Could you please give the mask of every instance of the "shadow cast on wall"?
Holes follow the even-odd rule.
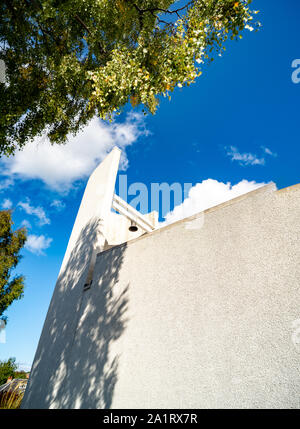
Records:
[[[118,362],[119,357],[110,358],[110,348],[113,342],[120,338],[126,326],[126,312],[128,305],[128,285],[116,294],[113,287],[118,281],[118,274],[123,261],[126,245],[111,248],[99,255],[101,269],[96,270],[90,289],[84,291],[84,285],[90,272],[90,264],[93,254],[93,244],[104,238],[101,233],[102,225],[100,220],[96,219],[92,221],[82,230],[65,268],[60,274],[54,292],[40,339],[27,389],[22,404],[22,408],[109,408],[111,404],[115,385],[117,380]]]

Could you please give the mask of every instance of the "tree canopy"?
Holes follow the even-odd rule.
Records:
[[[8,307],[15,300],[22,299],[24,287],[24,277],[20,275],[12,277],[12,271],[17,265],[21,258],[20,253],[21,248],[24,246],[26,239],[26,229],[24,228],[14,231],[11,229],[13,224],[10,211],[0,211],[0,319],[6,320],[6,317],[2,315]]]
[[[14,358],[10,358],[6,361],[0,361],[0,385],[2,385],[6,383],[8,378],[10,377],[15,378],[15,370],[16,372],[18,366],[16,363],[16,359]]]
[[[224,44],[228,38],[238,38],[246,27],[251,30],[259,25],[254,19],[254,12],[249,9],[250,0],[34,0],[2,0],[0,7],[0,58],[6,62],[6,84],[0,84],[0,153],[9,155],[36,136],[45,132],[52,142],[63,143],[69,133],[75,134],[96,115],[108,120],[129,101],[133,106],[143,104],[146,111],[155,112],[159,95],[169,96],[174,87],[190,85],[201,73],[201,66],[225,49]]]

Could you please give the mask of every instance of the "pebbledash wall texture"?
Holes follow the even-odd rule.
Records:
[[[22,404],[23,408],[263,408],[300,408],[300,266],[299,261],[300,239],[300,185],[277,191],[274,183],[183,220],[97,254],[91,287],[83,292],[86,266],[73,258],[67,285],[55,290],[36,355],[28,387]],[[77,250],[88,256],[88,242],[83,240],[82,248]]]

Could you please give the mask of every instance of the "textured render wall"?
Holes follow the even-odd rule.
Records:
[[[101,407],[124,408],[194,408],[275,407],[300,408],[300,293],[299,288],[300,186],[274,192],[274,185],[263,188],[140,238],[98,254],[91,289],[78,295],[80,303],[75,314],[66,306],[67,318],[76,318],[72,342],[60,362],[64,362],[61,373],[57,373],[57,364],[47,352],[50,346],[46,338],[41,339],[44,349],[44,355],[36,367],[36,374],[48,365],[57,379],[43,379],[43,387],[37,388],[38,384],[34,379],[30,381],[25,408],[66,407],[90,408]],[[57,335],[64,336],[62,329]]]
[[[74,338],[78,325],[82,307],[82,293],[84,284],[89,280],[93,270],[93,262],[96,258],[97,252],[106,245],[106,238],[103,233],[105,227],[105,223],[109,217],[121,152],[118,148],[114,148],[101,164],[97,167],[89,178],[67,247],[39,342],[31,372],[31,376],[22,403],[22,408],[35,407],[48,408],[58,406],[68,406],[71,394],[64,380],[69,378],[69,374],[72,369],[69,365],[70,359],[74,346]],[[61,402],[56,401],[59,396]]]
[[[295,320],[300,319],[300,278],[299,255],[300,223],[300,188],[277,192],[271,186],[207,212],[203,216],[195,216],[195,230],[191,221],[181,222],[134,242],[130,242],[124,252],[115,289],[121,292],[128,284],[127,326],[119,340],[112,345],[113,352],[119,355],[118,373],[111,407],[289,407],[300,407],[300,354],[292,340]],[[101,279],[108,254],[99,254],[95,277]],[[96,289],[91,292],[91,300],[96,300]]]
[[[78,386],[73,390],[73,382],[86,378],[80,385],[85,396],[90,395],[96,401],[92,405],[99,404],[98,393],[94,394],[90,381],[97,377],[97,385],[94,390],[98,392],[103,366],[107,359],[108,352],[107,348],[108,342],[103,342],[103,350],[97,366],[94,365],[95,357],[93,348],[89,359],[81,360],[81,356],[77,355],[73,368],[72,358],[78,338],[77,334],[81,321],[81,313],[85,308],[85,297],[83,293],[84,284],[89,283],[92,278],[96,255],[100,250],[108,247],[110,237],[115,239],[118,231],[120,242],[128,237],[128,221],[122,222],[121,217],[111,212],[111,207],[121,152],[116,146],[99,166],[94,171],[88,181],[72,231],[43,328],[31,372],[31,376],[22,403],[22,408],[41,408],[78,406],[78,402],[73,402]],[[112,225],[115,236],[107,236],[107,224]],[[81,372],[79,378],[74,381],[72,377],[77,374],[77,367]],[[101,398],[102,406],[107,406],[108,398]],[[104,304],[111,301],[105,295],[102,300]],[[98,343],[95,339],[92,347],[97,347]],[[79,362],[83,362],[84,368],[80,367]],[[97,311],[101,311],[102,307],[97,306]],[[135,235],[141,235],[142,231],[138,231]]]

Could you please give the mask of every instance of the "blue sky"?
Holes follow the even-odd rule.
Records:
[[[299,33],[300,4],[294,0],[284,1],[255,0],[252,8],[260,10],[259,18],[263,28],[257,33],[246,31],[242,40],[228,43],[224,55],[205,68],[203,74],[194,85],[174,91],[171,102],[163,98],[156,115],[143,118],[138,111],[127,107],[115,124],[105,124],[94,121],[82,135],[63,148],[50,148],[43,142],[29,146],[12,159],[0,161],[0,206],[7,207],[11,204],[14,209],[13,219],[17,228],[25,221],[30,223],[28,230],[31,237],[17,270],[26,276],[25,297],[12,305],[6,313],[9,319],[6,331],[6,344],[0,343],[0,360],[14,355],[23,368],[30,368],[62,260],[89,173],[116,143],[124,150],[121,174],[128,175],[128,183],[143,182],[149,187],[152,182],[183,183],[189,182],[195,186],[188,205],[201,210],[207,194],[214,195],[217,201],[221,193],[234,198],[237,188],[230,188],[229,182],[245,192],[260,184],[274,181],[279,189],[300,182],[299,111],[300,85],[292,82],[292,61],[300,57]]]

